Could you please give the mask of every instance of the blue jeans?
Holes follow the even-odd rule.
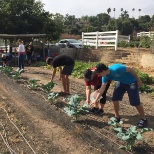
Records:
[[[24,69],[24,54],[20,54],[18,57],[18,66],[20,69]]]

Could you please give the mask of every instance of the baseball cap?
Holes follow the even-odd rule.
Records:
[[[86,69],[84,72],[84,77],[85,81],[90,81],[91,79],[92,71],[90,69]]]
[[[100,63],[96,65],[95,73],[99,73],[103,71],[103,70],[107,70],[109,68],[107,66],[102,63]]]

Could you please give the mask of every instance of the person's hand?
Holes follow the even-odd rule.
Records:
[[[96,104],[95,100],[94,102],[92,102],[91,101],[90,106],[95,106]]]
[[[139,86],[140,88],[143,84],[141,80],[137,81],[138,88]]]
[[[86,103],[89,104],[90,104],[90,100],[86,100]]]

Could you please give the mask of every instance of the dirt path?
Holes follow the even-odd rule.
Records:
[[[103,135],[106,135],[104,131],[109,129],[106,123],[107,123],[109,117],[113,116],[113,111],[112,107],[111,98],[113,88],[110,89],[108,93],[108,102],[105,108],[105,113],[103,117],[92,115],[85,115],[81,116],[79,123],[72,123],[69,117],[63,112],[64,102],[62,102],[62,98],[65,98],[69,96],[61,96],[52,106],[47,100],[47,95],[40,91],[32,91],[27,88],[27,83],[28,79],[32,78],[39,79],[41,83],[48,83],[50,79],[51,70],[46,70],[42,68],[32,67],[28,67],[22,75],[21,79],[16,82],[0,73],[1,80],[0,89],[0,107],[1,109],[0,113],[1,121],[5,126],[6,131],[8,136],[8,140],[11,147],[17,153],[22,154],[31,153],[46,154],[84,154],[97,154],[110,154],[118,152],[118,154],[124,154],[128,152],[120,150],[116,144],[117,143],[121,143],[115,139],[115,143],[111,141]],[[123,103],[126,104],[121,106],[121,114],[123,119],[125,123],[125,127],[129,127],[130,123],[136,125],[139,118],[137,112],[131,107],[129,105],[127,96],[125,96]],[[149,127],[154,128],[154,114],[153,110],[154,104],[154,100],[147,95],[143,94],[141,98],[146,108],[146,112],[148,115],[149,123]],[[85,89],[84,85],[83,80],[77,80],[71,79],[71,93],[73,94],[77,93],[85,97]],[[32,148],[28,146],[19,133],[10,122],[5,111],[6,110],[10,118],[17,126],[24,135]],[[0,139],[0,153],[10,153],[4,142],[1,137]],[[53,90],[55,92],[61,91],[61,83],[55,78],[56,85]],[[154,138],[154,134],[147,134],[147,138]],[[154,152],[152,148],[151,148],[154,144],[153,142],[151,142],[150,152]],[[1,125],[0,133],[4,134],[4,130]],[[111,140],[116,137],[112,136]]]

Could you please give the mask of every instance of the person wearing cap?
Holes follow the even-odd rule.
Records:
[[[59,81],[60,79],[62,82],[63,87],[63,91],[64,93],[68,93],[68,94],[70,93],[69,82],[70,84],[69,79],[69,74],[70,76],[72,72],[75,64],[74,60],[70,57],[66,55],[59,55],[53,58],[51,57],[49,57],[46,59],[46,63],[52,66],[53,66],[53,70],[51,78],[51,80],[52,82],[56,73],[56,68],[59,67],[60,73]]]
[[[101,63],[97,65],[96,66],[95,73],[102,76],[102,85],[96,98],[94,102],[91,103],[91,105],[93,104],[97,104],[97,101],[102,94],[104,92],[107,85],[108,80],[112,80],[117,81],[113,94],[112,100],[114,105],[114,110],[115,114],[116,122],[120,122],[119,107],[119,101],[122,101],[123,96],[127,91],[129,99],[131,105],[136,107],[136,108],[139,113],[141,118],[137,126],[138,127],[142,128],[146,126],[147,122],[147,118],[145,116],[143,107],[140,101],[139,93],[138,88],[140,86],[142,86],[142,82],[137,74],[134,69],[121,64],[114,64],[110,66],[107,67],[107,66]]]
[[[84,72],[84,77],[86,88],[86,101],[89,105],[90,103],[90,99],[91,89],[91,85],[94,86],[94,91],[99,90],[100,86],[101,88],[102,83],[101,79],[102,77],[95,73],[95,68],[89,68],[91,69],[86,69]],[[96,105],[91,109],[90,108],[90,112],[92,112],[98,114],[103,114],[104,112],[104,106],[106,102],[106,94],[111,82],[112,81],[108,81],[108,83],[104,92],[102,95],[102,97],[99,102],[100,102],[100,110],[98,104],[94,104]]]
[[[2,54],[2,62],[4,67],[9,66],[11,67],[12,58],[13,58],[12,54],[8,53],[4,54]]]

